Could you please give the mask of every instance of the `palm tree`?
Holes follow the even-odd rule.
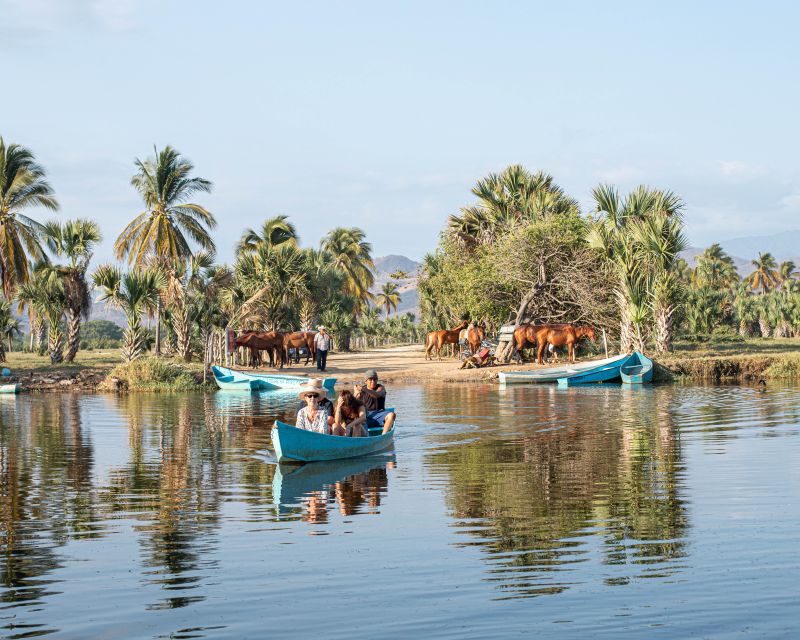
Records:
[[[236,248],[237,254],[255,252],[260,246],[265,245],[270,248],[275,248],[286,246],[298,247],[298,237],[295,226],[288,220],[288,216],[280,215],[266,219],[260,230],[246,229],[242,235],[241,239]]]
[[[401,296],[399,294],[397,285],[394,281],[389,281],[383,285],[382,289],[375,297],[376,304],[383,307],[386,312],[386,318],[388,319],[391,309],[396,309],[401,300]]]
[[[778,269],[778,281],[782,289],[797,279],[800,275],[796,268],[796,264],[791,260],[781,262],[781,263]]]
[[[101,265],[93,275],[94,284],[104,291],[100,300],[106,301],[108,305],[122,310],[126,317],[128,326],[123,333],[122,355],[124,360],[131,361],[139,357],[145,349],[147,337],[141,326],[141,319],[143,314],[155,308],[159,300],[159,294],[166,284],[166,278],[163,270],[151,268],[122,273],[118,267],[111,265]]]
[[[757,260],[753,260],[752,264],[756,269],[747,277],[751,287],[754,291],[760,288],[763,295],[779,283],[779,275],[777,271],[777,264],[773,256],[769,252],[763,253],[759,252],[759,256]]]
[[[39,242],[40,224],[20,212],[38,205],[51,210],[58,210],[58,205],[53,190],[45,178],[45,171],[36,161],[31,151],[19,145],[13,144],[7,145],[0,136],[0,277],[6,298],[10,300],[15,283],[26,283],[30,274],[28,260],[38,261],[44,256]]]
[[[80,345],[80,337],[81,319],[88,319],[91,309],[91,300],[86,272],[95,247],[103,239],[97,222],[84,219],[77,219],[62,223],[53,220],[46,223],[43,228],[44,238],[49,250],[56,255],[68,259],[68,264],[56,268],[62,280],[66,297],[66,307],[68,327],[67,348],[65,359],[68,363],[73,361]]]
[[[717,242],[704,250],[702,254],[696,258],[696,266],[692,274],[692,281],[699,286],[708,286],[714,288],[733,288],[739,280],[738,274],[733,260],[722,248]]]
[[[194,168],[190,161],[184,158],[172,147],[168,146],[160,152],[154,147],[155,156],[144,161],[136,159],[137,173],[131,178],[131,184],[140,193],[146,208],[122,231],[115,244],[116,259],[126,258],[130,266],[141,267],[151,261],[160,266],[187,260],[192,253],[189,239],[208,252],[215,252],[215,245],[208,231],[217,225],[214,216],[202,206],[187,201],[198,193],[210,193],[213,184],[206,179],[190,176]],[[160,356],[160,301],[156,306],[156,354]]]
[[[299,311],[299,318],[301,329],[307,331],[312,329],[317,323],[320,310],[342,286],[343,276],[333,265],[328,255],[322,250],[308,248],[303,250],[304,260],[304,269],[306,280],[306,288],[301,297]]]
[[[36,269],[26,283],[20,286],[17,295],[19,301],[34,308],[36,315],[46,320],[48,333],[48,349],[51,364],[56,364],[63,361],[63,331],[61,325],[67,302],[67,296],[64,285],[56,268],[48,263],[44,262],[38,264]]]
[[[200,288],[204,283],[204,272],[213,266],[214,258],[213,254],[203,251],[194,255],[186,262],[182,261],[174,264],[165,271],[167,282],[163,295],[166,304],[172,315],[172,324],[176,337],[178,355],[186,362],[190,362],[192,354],[191,345],[191,327],[193,307],[191,301],[194,291]]]
[[[374,283],[374,266],[371,255],[372,247],[365,239],[365,232],[358,228],[345,228],[339,227],[330,231],[322,242],[322,248],[330,257],[332,264],[344,275],[343,293],[354,298],[355,302],[352,313],[357,317],[371,300],[373,295],[368,291]]]
[[[19,321],[14,316],[11,305],[5,298],[0,298],[0,363],[6,363],[6,350],[3,338],[8,339],[8,350],[11,351],[12,345],[12,339],[14,334],[20,334],[20,328]]]

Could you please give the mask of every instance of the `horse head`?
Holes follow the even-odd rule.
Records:
[[[579,337],[582,336],[588,337],[591,341],[595,341],[596,339],[595,329],[592,326],[586,325],[579,327],[577,332]]]

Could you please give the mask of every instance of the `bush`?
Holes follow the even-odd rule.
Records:
[[[136,360],[118,365],[109,373],[106,379],[99,387],[105,390],[116,390],[116,385],[112,382],[112,378],[118,378],[129,391],[185,391],[201,389],[202,385],[197,382],[194,376],[179,364],[156,358],[140,358]]]
[[[745,339],[731,327],[726,325],[721,325],[714,328],[712,332],[710,340],[712,344],[733,343],[738,343],[745,342]]]

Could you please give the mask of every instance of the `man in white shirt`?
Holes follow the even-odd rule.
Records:
[[[318,332],[315,337],[314,342],[316,354],[316,363],[318,371],[325,371],[327,359],[327,355],[331,345],[331,339],[325,326],[318,326]]]

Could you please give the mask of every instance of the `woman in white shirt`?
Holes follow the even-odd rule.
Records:
[[[305,401],[306,405],[297,412],[296,427],[302,429],[324,434],[330,434],[330,428],[328,420],[328,413],[320,405],[320,400],[326,397],[326,392],[324,388],[306,384],[300,390],[299,397]]]

